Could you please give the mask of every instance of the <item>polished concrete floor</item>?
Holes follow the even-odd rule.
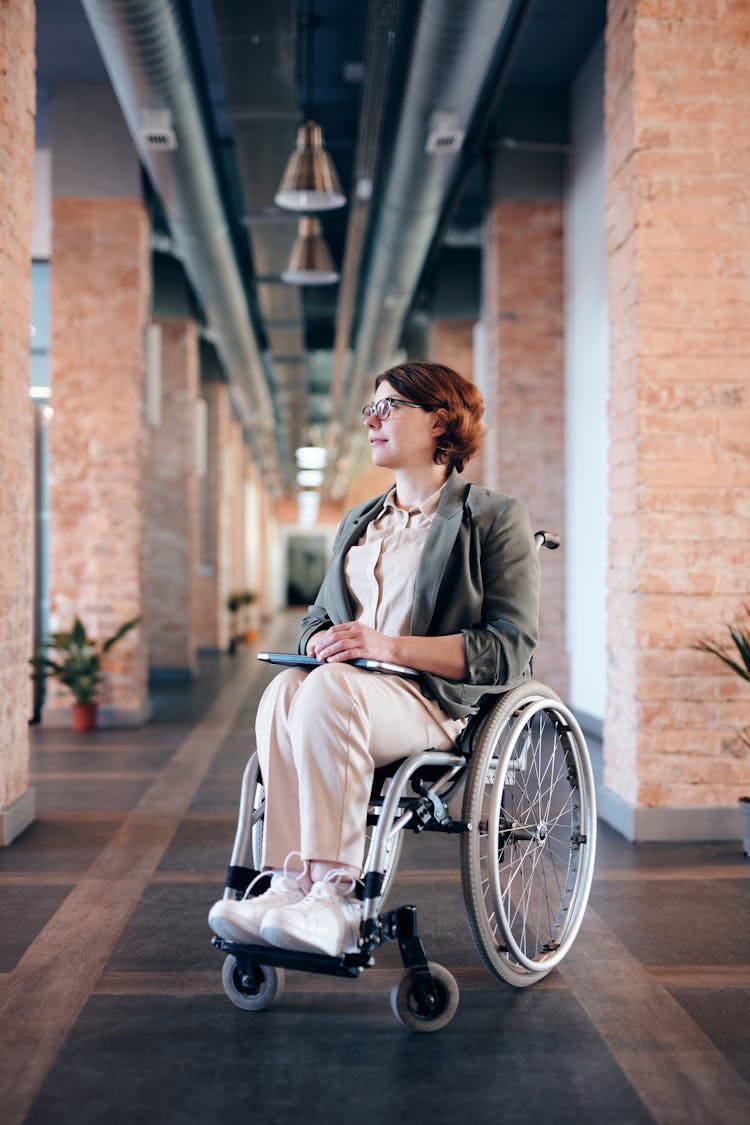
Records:
[[[32,767],[39,818],[15,843],[0,852],[0,1121],[5,1125],[87,1123],[349,1122],[353,1119],[442,1122],[723,1122],[734,1125],[750,1121],[750,864],[736,844],[632,846],[603,826],[590,907],[576,945],[560,969],[534,988],[516,992],[489,976],[471,945],[461,894],[456,838],[410,837],[393,898],[417,903],[427,954],[452,969],[461,987],[461,1005],[451,1025],[433,1036],[408,1033],[391,1016],[388,991],[401,970],[397,948],[388,946],[358,982],[288,973],[286,993],[270,1011],[254,1014],[233,1008],[220,987],[221,956],[210,945],[205,914],[221,890],[232,839],[241,772],[252,745],[252,719],[259,694],[272,673],[246,651],[238,657],[206,657],[194,686],[155,692],[153,721],[144,729],[74,733],[34,728]],[[289,645],[289,621],[282,621],[264,644]]]

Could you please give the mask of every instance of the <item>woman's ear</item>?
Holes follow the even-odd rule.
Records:
[[[432,413],[432,434],[436,438],[445,433],[447,426],[447,421],[445,413],[441,408]]]

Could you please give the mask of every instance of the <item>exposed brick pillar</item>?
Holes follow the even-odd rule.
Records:
[[[750,75],[747,65],[747,15],[742,5],[712,3],[677,6],[639,0],[612,0],[606,35],[607,219],[611,351],[609,649],[611,655],[605,735],[605,816],[635,839],[734,836],[740,832],[736,798],[750,788],[750,760],[733,729],[750,723],[747,685],[690,647],[704,633],[720,634],[749,598],[750,393],[747,312],[750,295],[750,217],[746,204],[748,175],[747,122]]]
[[[471,381],[474,377],[474,334],[476,319],[463,319],[457,320],[435,319],[430,326],[429,347],[430,358],[435,362],[443,363],[457,371]],[[482,452],[466,464],[463,474],[467,480],[478,483],[486,484],[483,472]]]
[[[199,647],[208,650],[225,649],[229,640],[229,623],[225,603],[228,592],[228,570],[223,561],[226,557],[226,521],[222,516],[228,471],[228,445],[230,429],[230,403],[226,384],[213,377],[201,384],[201,397],[206,403],[206,474],[199,479],[199,563],[195,580],[196,638]]]
[[[0,191],[0,844],[7,844],[27,826],[34,817],[34,795],[28,784],[28,723],[30,712],[29,666],[32,626],[33,415],[29,395],[29,332],[31,297],[30,273],[33,182],[35,86],[34,81],[34,4],[29,0],[0,6],[0,116],[3,152]]]
[[[52,402],[55,412],[49,431],[50,593],[54,623],[66,628],[76,612],[94,638],[105,639],[125,621],[144,613],[147,437],[143,401],[145,335],[151,296],[151,266],[148,216],[141,198],[139,164],[116,102],[108,86],[58,86],[53,103],[52,156],[51,351]],[[148,715],[146,622],[108,654],[101,700],[100,722],[121,724],[139,723]],[[60,689],[50,692],[44,714],[44,722],[68,722],[70,694]]]
[[[199,385],[197,328],[193,321],[175,317],[156,320],[161,336],[161,421],[151,432],[149,495],[149,563],[147,576],[150,666],[152,678],[189,678],[196,673],[195,605],[195,574],[198,563],[198,498],[195,453],[195,406]]]
[[[488,373],[485,400],[488,430],[483,455],[483,480],[490,487],[526,500],[534,529],[562,531],[564,524],[564,408],[563,211],[561,198],[496,200],[486,218],[484,274],[484,319],[487,332]],[[535,674],[563,694],[567,692],[568,666],[565,642],[564,558],[545,551],[543,560],[541,643],[535,658]]]

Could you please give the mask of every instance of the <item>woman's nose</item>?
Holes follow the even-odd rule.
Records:
[[[364,419],[363,422],[366,427],[379,426],[381,425],[380,419],[378,418],[376,413],[374,413]]]

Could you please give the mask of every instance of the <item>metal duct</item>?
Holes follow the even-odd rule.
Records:
[[[512,0],[425,0],[421,8],[397,132],[392,163],[382,195],[371,240],[372,255],[364,286],[352,378],[343,412],[339,452],[344,453],[351,440],[366,383],[392,359],[449,191],[463,158],[460,146],[432,152],[425,151],[431,129],[452,121],[458,131],[467,132],[490,73],[511,12]]]
[[[174,246],[198,295],[229,379],[232,399],[271,490],[281,482],[282,472],[275,434],[274,412],[261,355],[249,318],[246,297],[229,231],[201,106],[197,100],[180,5],[174,0],[81,0],[137,150],[161,200],[171,229]],[[146,146],[143,132],[160,114],[175,134],[177,148],[156,150]]]

